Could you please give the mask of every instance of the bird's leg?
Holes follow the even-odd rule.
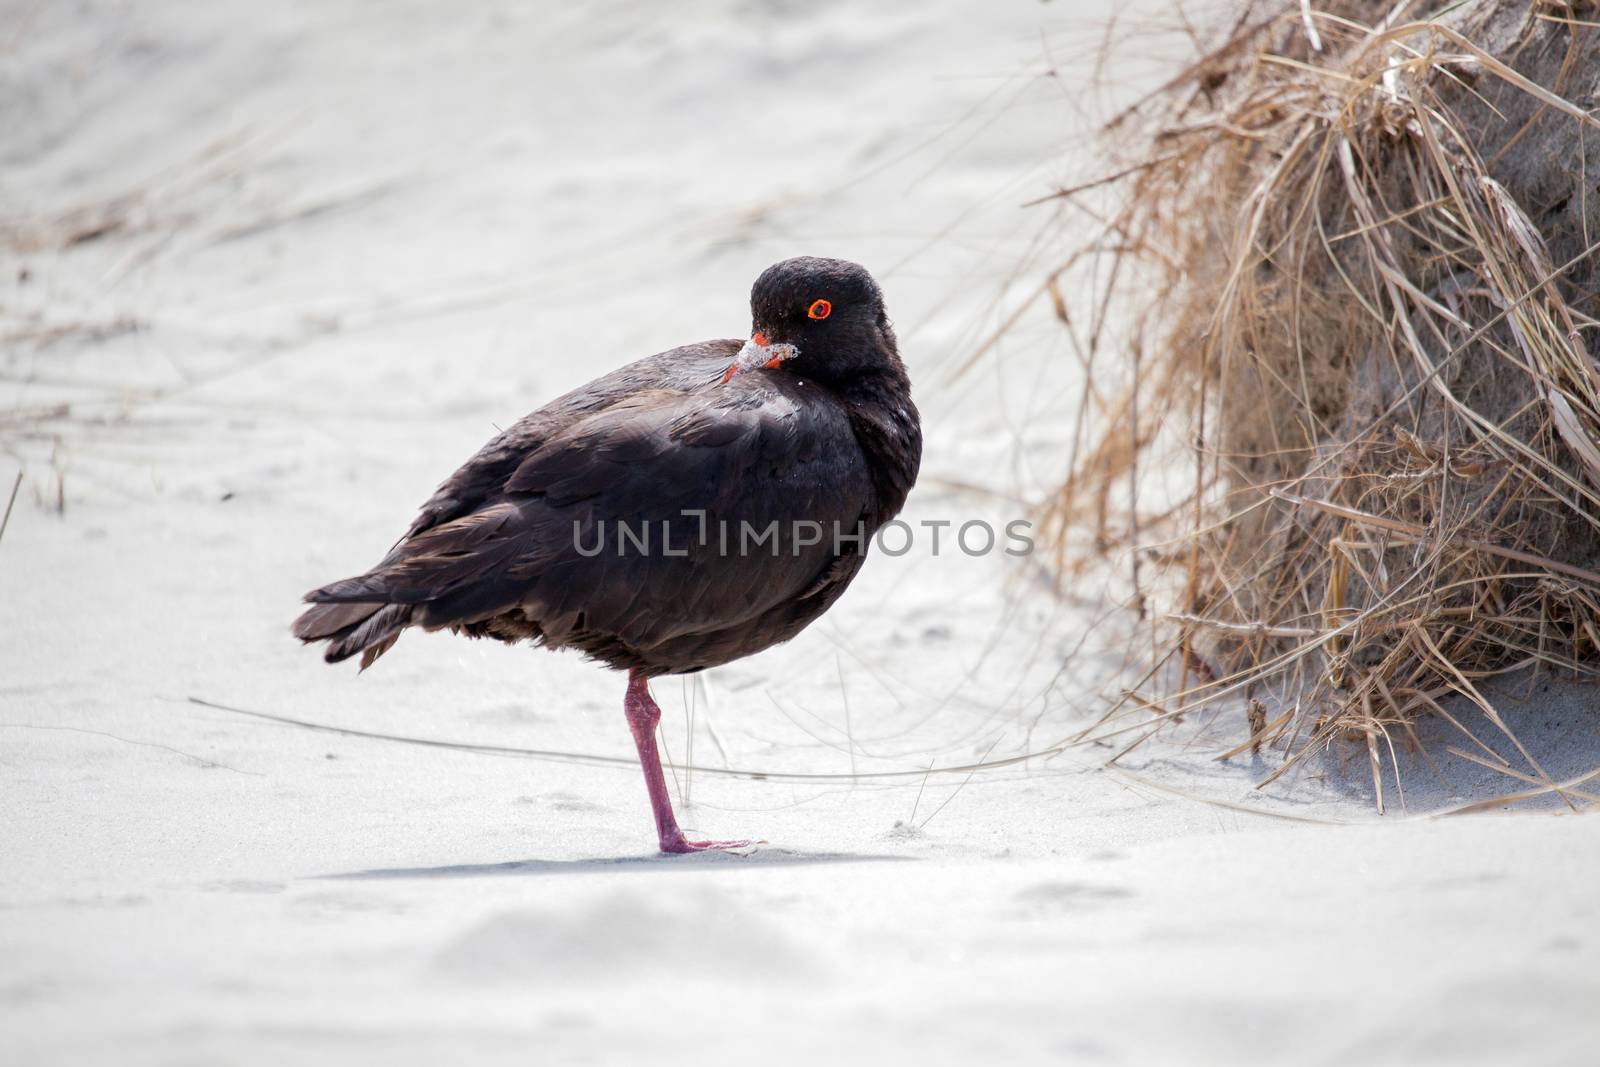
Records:
[[[649,693],[647,679],[637,671],[630,671],[628,687],[625,699],[625,711],[636,746],[656,824],[660,850],[666,853],[682,853],[747,847],[753,843],[748,841],[688,841],[678,826],[672,807],[658,753],[655,734],[660,718],[660,710]]]

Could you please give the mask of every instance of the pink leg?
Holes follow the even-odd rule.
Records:
[[[625,702],[625,711],[636,745],[656,824],[660,850],[666,853],[682,853],[748,847],[753,841],[688,841],[678,826],[672,807],[658,753],[655,735],[661,712],[649,693],[647,679],[636,672],[630,672]]]

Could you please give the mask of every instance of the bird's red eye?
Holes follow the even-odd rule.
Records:
[[[830,302],[825,299],[818,299],[811,304],[808,310],[808,317],[815,320],[826,319],[831,313],[832,308]]]

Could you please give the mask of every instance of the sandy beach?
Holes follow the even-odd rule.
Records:
[[[1096,720],[1120,683],[1135,630],[1110,576],[1053,591],[1040,560],[932,546],[872,559],[842,602],[795,642],[704,675],[656,684],[679,817],[701,834],[764,839],[750,855],[657,856],[621,705],[622,678],[574,656],[411,633],[372,671],[328,667],[287,634],[302,592],[373,563],[437,484],[500,426],[617,364],[693,340],[744,335],[751,279],[776,259],[814,253],[867,263],[884,287],[923,414],[928,450],[906,522],[1027,519],[1062,475],[1082,381],[1047,305],[1028,310],[976,366],[965,366],[1037,280],[1051,208],[1019,206],[1096,165],[1084,124],[1148,82],[1162,50],[1109,76],[1091,58],[1115,4],[997,3],[578,5],[44,3],[0,2],[1,492],[23,473],[0,553],[0,1054],[11,1064],[993,1062],[1168,1064],[1578,1063],[1600,1042],[1600,825],[1555,801],[1451,818],[1429,815],[1521,787],[1490,771],[1405,765],[1406,801],[1377,816],[1363,768],[1342,774],[1336,754],[1264,793],[1262,757],[1217,762],[1209,738],[1242,736],[1237,721],[1191,722],[1106,769],[1110,745],[1058,746]],[[1537,678],[1506,689],[1520,730],[1558,780],[1600,764],[1594,690]]]

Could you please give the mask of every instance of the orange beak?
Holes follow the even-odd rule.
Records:
[[[767,335],[761,331],[757,331],[752,336],[751,340],[758,346],[764,348],[770,347],[771,342]],[[765,368],[770,369],[780,366],[783,361],[783,357],[775,355],[768,362],[763,365]]]
[[[797,354],[795,346],[788,344],[773,344],[767,333],[758,330],[754,332],[735,360],[726,370],[721,380],[725,384],[740,370],[758,366],[770,369],[777,368],[787,359],[791,358]],[[758,363],[755,361],[766,356],[766,361]]]

